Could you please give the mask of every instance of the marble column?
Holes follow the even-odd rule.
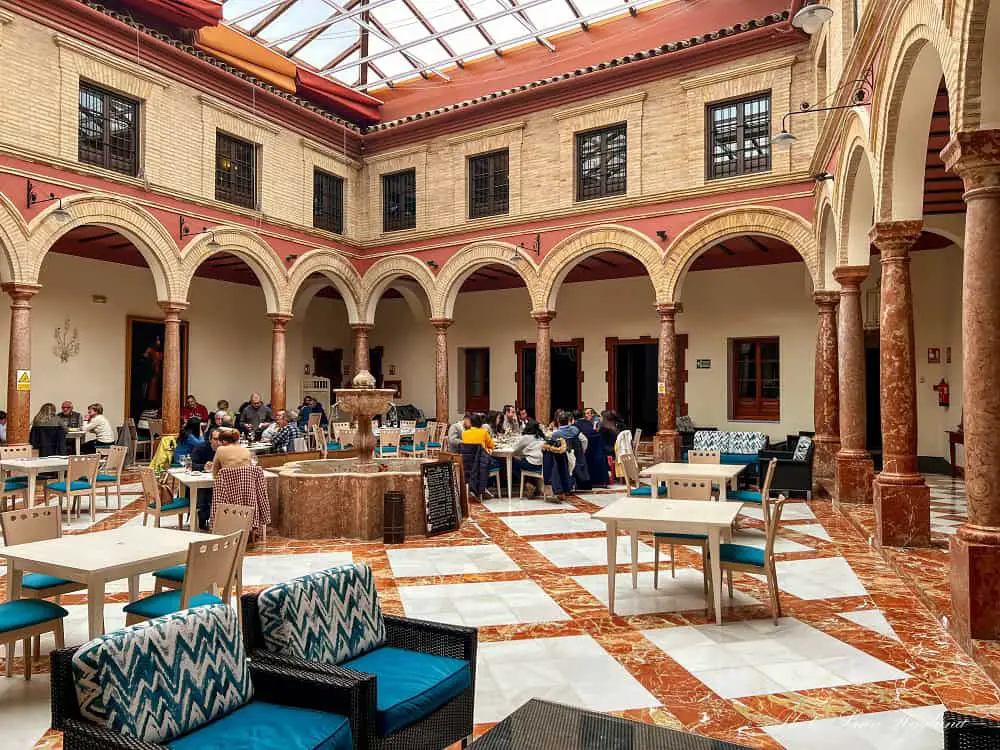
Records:
[[[286,408],[286,366],[287,362],[286,345],[286,330],[290,315],[277,313],[268,315],[272,322],[271,395],[272,410],[276,412]]]
[[[31,419],[30,408],[30,390],[17,390],[17,370],[31,370],[31,328],[30,324],[31,298],[41,289],[39,285],[10,283],[3,286],[3,290],[11,297],[11,308],[6,409],[8,414],[7,433],[7,444],[21,444],[28,443]]]
[[[353,359],[354,375],[363,370],[370,371],[370,361],[369,332],[375,327],[371,324],[351,324],[353,339]]]
[[[435,362],[436,388],[435,417],[438,422],[450,423],[449,416],[449,371],[447,331],[454,321],[449,318],[436,318],[430,320],[435,332]]]
[[[963,408],[965,451],[965,478],[969,517],[950,539],[953,624],[962,636],[980,639],[1000,639],[1000,355],[1000,175],[1000,130],[959,132],[941,152],[947,167],[960,175],[964,181],[966,206],[963,273]]]
[[[917,423],[916,378],[912,290],[910,276],[910,250],[919,238],[923,224],[921,220],[876,223],[869,236],[881,253],[880,334],[880,420],[883,439],[883,467],[873,486],[876,523],[876,538],[879,544],[890,546],[928,546],[930,542],[930,491],[917,468]]]
[[[657,463],[664,462],[680,461],[680,434],[676,431],[677,415],[677,359],[675,321],[676,315],[680,310],[680,305],[675,303],[656,305],[660,321],[658,352],[658,382],[657,394],[658,429],[654,439],[654,459]],[[660,391],[659,383],[663,384],[663,392]]]
[[[548,424],[552,417],[551,406],[551,322],[556,315],[555,311],[544,310],[531,313],[535,320],[537,329],[536,338],[535,402],[535,419],[543,425]]]
[[[842,266],[834,269],[834,277],[841,286],[838,322],[839,404],[839,416],[841,447],[836,456],[835,475],[836,499],[841,503],[871,503],[874,474],[872,459],[866,448],[865,356],[863,322],[860,298],[860,285],[869,273],[869,266]]]
[[[813,470],[813,493],[818,496],[831,497],[835,492],[836,457],[840,447],[837,313],[840,300],[840,292],[827,290],[813,293],[818,310],[818,319],[815,358],[814,405],[814,424],[815,428]]]
[[[180,410],[182,395],[180,391],[181,380],[180,315],[187,307],[187,303],[171,302],[161,302],[160,306],[164,313],[164,344],[161,415],[164,434],[177,434],[180,430]]]

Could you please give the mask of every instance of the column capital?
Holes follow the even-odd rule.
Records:
[[[268,313],[267,316],[272,322],[274,330],[284,330],[293,316],[291,314],[283,313]]]
[[[445,333],[449,327],[453,324],[454,320],[451,318],[431,318],[430,322],[437,333]]]
[[[868,275],[870,270],[868,265],[859,266],[838,266],[833,271],[834,279],[842,286],[844,291],[852,291],[857,292],[862,282]]]
[[[941,157],[947,169],[955,172],[962,177],[966,190],[965,200],[977,197],[985,192],[1000,191],[1000,128],[987,130],[965,131],[957,133],[941,151]]]
[[[187,302],[163,301],[159,301],[158,304],[161,309],[165,314],[167,319],[179,319],[179,317],[189,306]]]
[[[924,221],[918,220],[902,220],[876,223],[869,232],[869,239],[880,250],[882,262],[893,260],[903,260],[907,258],[910,250],[920,237]]]
[[[15,303],[22,303],[29,302],[32,297],[41,289],[41,285],[37,284],[21,283],[6,283],[1,286],[2,290],[10,296]]]
[[[539,325],[548,325],[556,316],[556,311],[550,310],[541,310],[537,311],[532,311],[531,315]]]
[[[655,306],[661,321],[673,320],[676,316],[678,314],[683,312],[683,307],[681,303],[658,303]]]
[[[821,312],[833,312],[840,302],[840,292],[833,290],[821,290],[814,292],[813,297],[815,304],[819,307]]]
[[[369,332],[374,329],[374,324],[364,323],[351,323],[350,326],[351,330],[357,332]]]

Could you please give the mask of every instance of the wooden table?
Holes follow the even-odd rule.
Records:
[[[195,529],[195,521],[197,514],[197,489],[214,487],[215,477],[210,471],[197,471],[180,468],[173,468],[168,470],[168,474],[188,489],[188,493],[190,505],[189,518],[189,527],[193,532]],[[276,480],[278,475],[273,472],[261,469],[270,491],[271,480]]]
[[[66,478],[65,474],[68,468],[68,458],[64,456],[52,456],[43,458],[13,458],[0,461],[0,468],[9,471],[15,475],[28,476],[27,489],[27,507],[34,507],[35,489],[38,474],[42,472],[57,472],[64,482]]]
[[[693,464],[676,462],[678,463],[659,463],[640,471],[640,477],[650,477],[654,487],[670,479],[711,479],[717,481],[722,485],[724,483],[733,488],[737,477],[749,464]]]
[[[956,430],[947,431],[949,441],[951,472],[953,477],[960,476],[959,468],[956,463],[956,445],[964,445],[964,431]]]
[[[513,500],[513,461],[514,455],[513,448],[509,446],[503,446],[497,445],[492,454],[494,457],[506,459],[507,477],[508,499]]]
[[[55,576],[87,585],[89,636],[95,638],[104,633],[105,586],[107,582],[127,578],[129,582],[129,597],[132,602],[138,597],[139,575],[185,562],[189,543],[221,538],[216,535],[137,526],[126,526],[112,530],[63,536],[58,538],[3,548],[0,552],[7,560],[8,580],[8,598],[12,601],[20,597],[23,572],[27,571]]]
[[[729,531],[743,503],[681,500],[658,500],[626,497],[618,500],[591,516],[607,525],[608,581],[609,594],[608,599],[609,613],[614,615],[615,580],[618,530],[628,531],[631,537],[632,585],[637,589],[638,575],[638,535],[640,531],[694,534],[705,534],[708,539],[712,572],[714,606],[717,624],[722,624],[721,594],[723,588],[719,552],[720,536]]]

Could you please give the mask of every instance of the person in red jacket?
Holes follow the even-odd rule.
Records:
[[[189,394],[186,399],[186,403],[181,413],[181,422],[186,423],[191,417],[196,417],[201,421],[203,425],[207,423],[209,418],[208,411],[206,407],[198,402],[194,396]]]

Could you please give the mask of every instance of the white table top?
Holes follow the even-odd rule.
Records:
[[[126,526],[117,529],[81,534],[68,535],[53,539],[6,547],[0,550],[0,555],[31,569],[31,565],[53,566],[68,571],[75,571],[85,575],[103,571],[108,571],[164,556],[184,553],[192,542],[220,538],[216,535],[151,527]]]
[[[703,526],[730,527],[742,507],[741,503],[729,502],[674,500],[655,500],[627,497],[619,499],[592,515],[592,518],[606,522],[631,523],[660,523],[695,524]]]
[[[15,458],[0,460],[0,468],[11,470],[41,470],[39,471],[64,469],[68,467],[68,457],[62,456],[51,456],[49,457]]]
[[[186,486],[196,488],[210,487],[214,485],[215,478],[210,471],[200,471],[188,470],[181,468],[173,468],[168,470],[168,474],[173,477]],[[268,470],[262,470],[265,479],[275,478],[278,475]]]
[[[728,479],[736,476],[750,464],[701,464],[679,463],[658,463],[639,472],[641,477],[664,476],[683,478],[699,478]]]

